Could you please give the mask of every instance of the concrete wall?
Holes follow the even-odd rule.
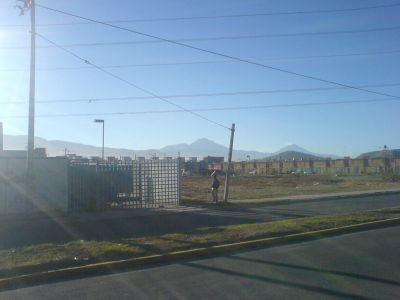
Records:
[[[3,125],[0,121],[0,151],[3,151]]]
[[[26,176],[26,159],[20,158],[0,158],[0,214],[13,214],[34,212],[39,210],[44,211],[60,211],[67,212],[68,208],[68,161],[64,158],[37,158],[33,160],[34,172],[32,186],[29,190],[27,197],[25,197]]]

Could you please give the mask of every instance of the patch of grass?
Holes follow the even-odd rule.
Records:
[[[313,174],[309,175],[289,174],[288,175],[264,176],[240,176],[232,177],[230,192],[230,200],[258,199],[264,199],[300,195],[307,195],[346,192],[374,190],[395,189],[400,188],[400,181],[395,177],[372,175],[348,176],[318,175]],[[184,202],[200,202],[211,201],[211,179],[207,176],[192,176],[190,177],[183,177],[182,184],[182,198]],[[224,185],[224,178],[221,177],[221,187]],[[222,198],[222,188],[220,190]]]
[[[300,233],[386,219],[400,217],[400,207],[350,214],[310,217],[259,223],[203,228],[186,233],[175,233],[152,237],[130,238],[112,241],[87,241],[81,240],[59,245],[55,244],[44,244],[14,249],[0,250],[0,277],[7,277],[18,274],[22,274],[40,270],[47,270],[61,267],[74,266],[96,262],[124,259],[188,249],[269,237],[273,237],[296,233]]]

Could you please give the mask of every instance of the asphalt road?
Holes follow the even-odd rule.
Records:
[[[388,207],[400,206],[400,193],[399,194],[385,195],[341,199],[298,201],[276,205],[253,205],[214,207],[180,207],[176,209],[152,210],[140,210],[121,212],[113,212],[107,215],[86,215],[82,217],[69,219],[48,217],[43,219],[29,220],[20,220],[16,222],[0,221],[0,249],[50,242],[55,243],[63,243],[74,240],[84,239],[107,240],[154,235],[176,232],[185,232],[204,227],[240,224],[329,214],[338,214],[377,209]]]
[[[399,254],[400,244],[400,226],[366,231],[329,238],[218,257],[117,274],[68,281],[4,292],[0,293],[0,299],[209,299],[400,299],[400,258]]]
[[[284,202],[283,204],[247,205],[238,205],[220,209],[204,211],[207,214],[215,214],[223,216],[245,217],[247,218],[259,220],[272,220],[320,215],[350,213],[359,211],[363,211],[379,209],[387,207],[394,207],[400,205],[400,194],[393,194],[389,195],[381,195],[336,199],[303,200]]]

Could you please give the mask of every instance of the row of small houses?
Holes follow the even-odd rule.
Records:
[[[263,175],[286,174],[296,173],[301,174],[341,174],[345,175],[378,174],[396,174],[400,175],[400,158],[385,158],[363,159],[352,159],[348,157],[343,159],[305,160],[291,160],[269,161],[256,161],[234,162],[232,164],[233,173],[237,175]],[[207,166],[210,171],[215,170],[226,171],[228,164],[226,163],[211,163]]]

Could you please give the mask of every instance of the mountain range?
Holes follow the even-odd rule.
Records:
[[[179,152],[181,156],[188,157],[197,157],[201,158],[207,156],[222,156],[227,157],[228,149],[227,147],[205,138],[201,138],[189,144],[184,143],[166,146],[162,148],[158,149],[136,150],[120,148],[115,148],[105,147],[105,156],[114,156],[118,157],[123,156],[142,156],[149,157],[153,155],[162,157],[167,156],[171,156],[176,157]],[[101,156],[101,147],[94,146],[71,142],[55,140],[49,140],[35,136],[35,147],[42,148],[47,148],[47,156],[62,156],[66,153],[79,155],[84,157]],[[335,158],[338,156],[326,154],[319,154],[313,153],[297,145],[293,144],[285,147],[273,153],[245,150],[234,149],[233,154],[233,160],[263,159],[269,157],[278,156],[284,154],[297,158],[301,153],[316,157],[330,157]],[[26,148],[27,137],[23,135],[13,136],[15,135],[4,135],[4,149],[15,150],[22,150]],[[285,153],[286,152],[295,152],[298,154],[292,153]]]
[[[313,153],[295,144],[291,144],[291,145],[286,146],[275,152],[271,154],[269,158],[273,156],[277,156],[278,157],[284,153],[285,153],[286,156],[290,157],[291,152],[293,152],[295,158],[297,159],[298,154],[305,154],[308,156],[306,157],[304,155],[300,157],[306,158],[329,158],[327,157],[334,158],[339,158],[339,156],[332,154]]]
[[[361,159],[366,158],[370,158],[368,159],[375,158],[382,158],[386,157],[395,158],[400,158],[400,149],[391,149],[386,151],[379,150],[381,151],[374,151],[361,154],[361,155],[357,157]]]
[[[302,152],[294,151],[289,150],[289,151],[280,152],[280,153],[273,155],[267,157],[268,160],[290,160],[294,159],[299,160],[303,159],[306,160],[311,159],[315,160],[319,159],[323,159],[323,157],[316,155],[306,153]]]

